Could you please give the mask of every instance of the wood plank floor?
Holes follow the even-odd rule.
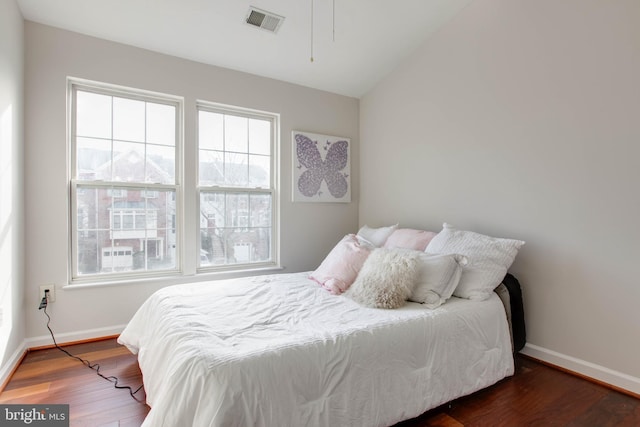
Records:
[[[395,427],[415,427],[438,426],[449,427],[472,426],[538,426],[633,427],[640,426],[640,400],[554,369],[524,357],[517,356],[515,375],[489,388],[430,411],[417,418],[400,423]],[[149,410],[143,390],[136,395],[142,402],[135,401],[126,390],[116,390],[110,382],[96,376],[95,372],[56,349],[31,351],[18,368],[0,396],[0,403],[41,404],[70,403],[71,426],[92,427],[139,426]],[[130,385],[134,390],[140,386],[142,380],[136,357],[112,339],[66,347],[68,351],[101,366],[101,374],[118,376],[121,385]]]

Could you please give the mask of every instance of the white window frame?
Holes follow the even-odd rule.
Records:
[[[253,270],[275,267],[279,267],[280,251],[280,235],[279,231],[280,217],[279,189],[280,181],[279,158],[280,114],[200,100],[196,103],[196,146],[195,150],[197,154],[196,171],[197,192],[196,197],[196,221],[198,241],[198,253],[202,253],[200,234],[201,236],[200,207],[201,193],[212,191],[220,193],[268,194],[271,198],[271,238],[270,251],[271,257],[270,261],[260,262],[241,263],[222,265],[201,265],[200,257],[198,257],[197,272]],[[270,177],[269,188],[237,186],[230,187],[217,185],[209,186],[200,185],[199,160],[200,147],[199,140],[199,116],[201,111],[271,121],[270,162]]]
[[[184,228],[183,183],[183,141],[184,101],[182,97],[81,79],[69,77],[67,81],[67,129],[69,157],[68,172],[70,209],[68,217],[70,230],[69,237],[69,285],[82,284],[98,284],[116,282],[131,279],[140,279],[175,275],[183,272]],[[163,184],[144,182],[135,183],[77,179],[76,138],[76,117],[75,94],[77,90],[101,94],[175,106],[176,110],[175,134],[175,182],[171,184]],[[118,192],[129,189],[147,192],[167,190],[175,192],[176,216],[176,236],[175,265],[174,269],[118,272],[87,274],[80,275],[78,271],[78,238],[77,223],[78,219],[77,192],[85,188],[100,188],[107,189],[116,186]]]

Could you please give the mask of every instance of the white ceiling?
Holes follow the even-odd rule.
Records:
[[[162,53],[354,97],[362,96],[428,37],[472,0],[17,0],[25,19]],[[286,17],[277,35],[248,25],[244,21],[250,5]],[[313,62],[311,62],[311,6],[313,1]]]

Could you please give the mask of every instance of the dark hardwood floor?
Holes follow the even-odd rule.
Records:
[[[432,410],[417,418],[400,423],[396,427],[453,426],[584,426],[590,427],[613,426],[640,426],[640,400],[554,369],[522,356],[517,356],[515,375],[491,387]],[[0,403],[40,404],[70,403],[71,426],[85,427],[139,426],[150,409],[144,402],[144,389],[137,393],[140,402],[133,399],[126,390],[116,390],[110,382],[96,376],[95,372],[56,349],[30,351],[18,368],[0,396]],[[112,339],[65,347],[68,351],[101,366],[101,374],[118,376],[121,385],[130,385],[134,390],[142,384],[136,357]]]

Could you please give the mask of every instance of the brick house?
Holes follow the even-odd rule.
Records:
[[[78,210],[78,261],[79,271],[84,274],[116,271],[166,269],[175,268],[175,193],[171,191],[162,191],[150,190],[143,187],[88,187],[79,187],[77,196]],[[125,182],[128,180],[165,183],[173,181],[165,165],[161,166],[135,149],[115,155],[112,162],[108,159],[89,174],[85,179]]]

